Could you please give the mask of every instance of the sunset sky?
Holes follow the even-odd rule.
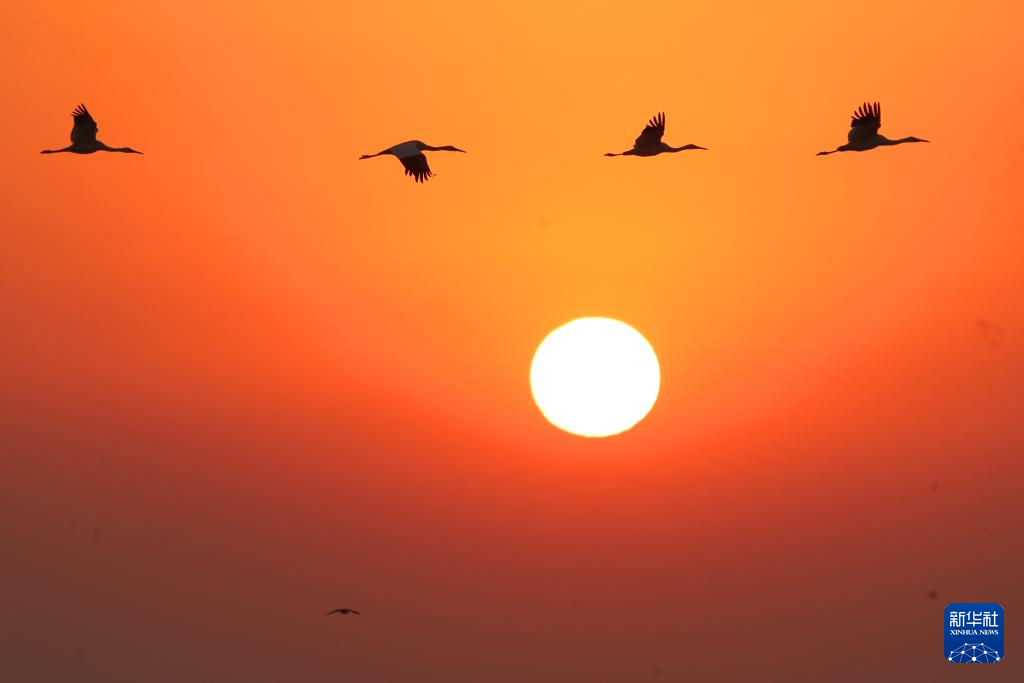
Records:
[[[3,145],[0,174],[0,680],[101,682],[620,683],[624,681],[962,681],[963,674],[940,658],[943,608],[949,602],[1000,602],[1010,621],[1006,658],[986,680],[1020,680],[1024,655],[1024,462],[1024,50],[1024,6],[1018,2],[489,3],[485,2],[41,2],[8,3],[0,14]],[[529,361],[548,332],[581,315],[625,320],[651,341],[662,370],[659,402],[635,429],[605,440],[574,437],[548,424],[530,397]],[[816,158],[845,141],[852,110],[866,100],[882,102],[882,134],[928,138],[928,143]],[[468,150],[429,156],[436,178],[416,185],[394,158],[356,159],[411,138]],[[88,105],[104,142],[145,154],[39,155],[66,144],[76,104]],[[667,112],[666,142],[710,149],[645,159],[602,157],[625,149],[655,112]],[[982,317],[1003,331],[995,346],[976,322]],[[323,616],[336,606],[360,608],[364,616]]]

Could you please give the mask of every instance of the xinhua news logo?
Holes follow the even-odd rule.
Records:
[[[1005,655],[1004,650],[1004,609],[997,603],[952,603],[945,608],[944,617],[945,628],[944,655],[947,661],[954,663],[996,663],[1001,661]]]

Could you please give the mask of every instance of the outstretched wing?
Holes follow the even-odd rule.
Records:
[[[417,182],[424,182],[433,175],[428,165],[427,160],[424,154],[421,153],[413,155],[399,158],[405,169],[405,174],[414,177]]]
[[[71,134],[71,140],[74,145],[81,145],[95,142],[98,130],[98,126],[84,105],[80,104],[73,112],[74,124]]]
[[[851,128],[863,128],[869,131],[872,135],[877,133],[881,125],[880,104],[877,102],[873,103],[865,103],[858,108],[854,113],[852,117]]]
[[[662,112],[652,118],[635,141],[634,145],[636,148],[659,144],[665,132],[665,114]]]

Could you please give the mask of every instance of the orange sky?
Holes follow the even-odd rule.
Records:
[[[0,276],[0,590],[5,596],[0,679],[26,681],[336,680],[575,681],[681,680],[952,680],[956,672],[938,657],[941,607],[951,601],[997,601],[1012,615],[1021,602],[1024,346],[1021,132],[1024,9],[1017,3],[670,3],[661,5],[440,2],[428,3],[282,3],[24,3],[6,8],[0,30],[4,83]],[[637,327],[656,348],[663,373],[659,403],[633,432],[599,442],[570,436],[546,424],[529,397],[528,368],[534,348],[552,328],[581,315],[615,316]],[[865,99],[882,101],[883,134],[929,138],[933,143],[820,158],[814,153],[843,143],[852,110]],[[39,156],[38,151],[66,145],[73,106],[87,104],[107,144],[140,148],[146,155]],[[356,159],[412,137],[470,152],[430,156],[437,176],[421,187],[393,159]],[[667,111],[666,141],[711,149],[649,159],[602,157],[627,148],[651,114]],[[851,646],[883,631],[901,646],[851,660]],[[365,609],[362,620],[324,622],[322,612],[343,605]],[[981,316],[1005,331],[994,349],[975,326]],[[995,676],[1019,677],[1013,650]],[[793,642],[805,644],[802,657],[778,657]]]

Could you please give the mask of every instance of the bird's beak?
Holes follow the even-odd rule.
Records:
[[[364,154],[359,157],[359,160],[362,160],[370,158],[370,155],[368,155]]]
[[[695,148],[701,150],[708,151],[708,148],[703,147],[695,145]]]
[[[466,151],[458,148],[455,148],[455,151],[462,152],[462,153],[466,153]]]

